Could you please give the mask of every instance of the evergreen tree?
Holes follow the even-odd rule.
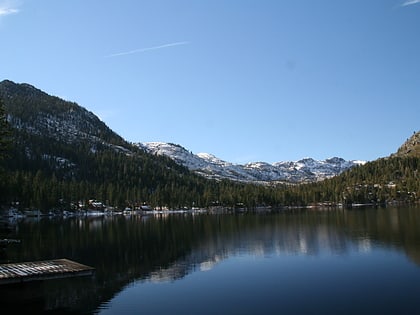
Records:
[[[4,159],[8,154],[8,152],[10,148],[10,142],[11,132],[7,119],[4,105],[2,100],[0,98],[0,161]]]

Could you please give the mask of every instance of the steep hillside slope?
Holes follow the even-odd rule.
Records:
[[[75,103],[65,101],[55,96],[51,96],[44,92],[28,84],[17,84],[8,80],[0,82],[0,96],[4,102],[10,125],[17,130],[22,130],[31,134],[53,139],[70,144],[76,144],[87,140],[93,144],[98,143],[113,146],[127,145],[123,138],[117,135],[92,113]]]
[[[402,157],[403,156],[420,157],[420,130],[419,132],[412,133],[414,134],[408,139],[407,139],[394,155],[394,156],[398,156]]]

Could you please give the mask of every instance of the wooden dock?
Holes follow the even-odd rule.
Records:
[[[30,262],[13,263],[5,264],[0,264],[0,285],[19,283],[34,281],[46,280],[80,276],[88,276],[93,275],[94,268],[82,264],[66,259],[58,259],[54,260],[50,260]]]

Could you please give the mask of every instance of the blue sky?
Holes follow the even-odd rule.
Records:
[[[420,1],[390,0],[164,0],[59,0],[0,0],[0,78],[33,85],[50,94],[75,102],[96,114],[112,129],[131,142],[159,141],[180,144],[194,153],[207,152],[234,163],[254,161],[277,162],[311,157],[321,159],[337,156],[352,160],[372,160],[392,154],[420,125]]]

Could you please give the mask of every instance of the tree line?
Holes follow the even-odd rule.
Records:
[[[76,145],[61,141],[51,136],[35,134],[8,126],[4,107],[0,102],[0,158],[1,164],[0,203],[4,205],[17,204],[25,208],[37,208],[44,210],[57,208],[70,209],[86,203],[87,200],[99,200],[108,205],[120,208],[131,207],[145,203],[155,207],[181,208],[186,207],[210,207],[215,206],[234,207],[238,204],[248,207],[267,206],[279,207],[288,206],[304,206],[322,203],[326,205],[364,203],[384,204],[391,201],[415,202],[420,195],[420,184],[418,170],[420,163],[419,157],[393,157],[376,160],[349,170],[333,178],[314,183],[301,184],[274,183],[267,185],[234,182],[227,180],[209,180],[197,175],[166,157],[151,155],[134,146],[130,146],[130,152],[119,151],[102,143],[95,143],[95,150],[92,150],[92,141],[80,140]]]

